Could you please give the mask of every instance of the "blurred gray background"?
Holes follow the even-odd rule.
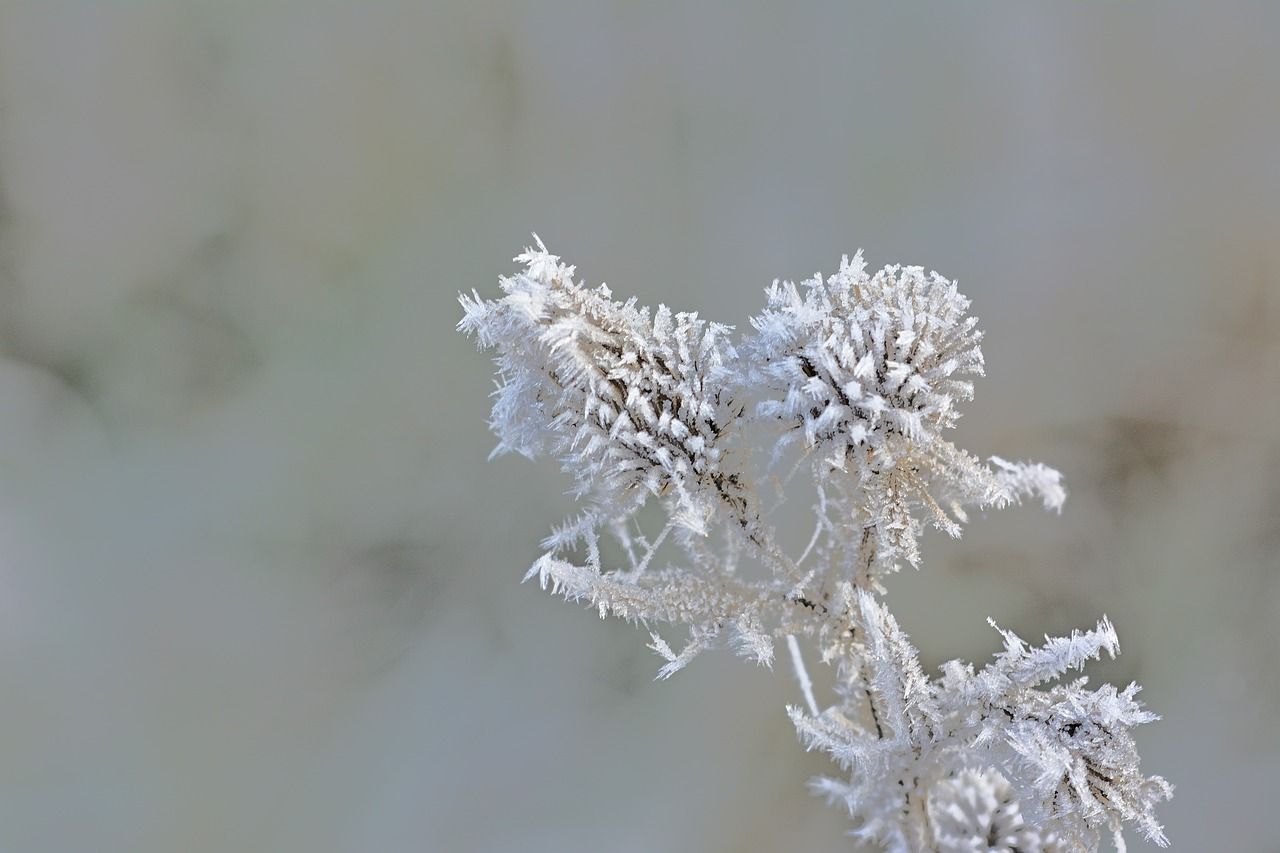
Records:
[[[486,464],[489,362],[454,330],[459,289],[491,294],[534,229],[590,281],[743,325],[773,277],[804,278],[862,246],[871,265],[913,261],[958,279],[984,323],[989,371],[955,438],[977,454],[1040,459],[1063,470],[1072,494],[1061,518],[1028,507],[975,520],[959,544],[928,537],[924,569],[895,577],[889,600],[931,667],[953,656],[983,661],[999,646],[987,616],[1032,638],[1113,617],[1125,652],[1096,677],[1139,682],[1165,720],[1139,732],[1146,765],[1179,786],[1163,813],[1176,850],[1273,850],[1280,704],[1280,5],[834,4],[796,8],[760,3],[85,2],[0,2],[0,851],[755,851],[848,849],[843,816],[806,793],[805,779],[830,765],[800,749],[782,706],[798,697],[786,668],[760,670],[718,652],[661,685],[644,634],[518,583],[549,526],[570,510],[556,466],[506,458]]]

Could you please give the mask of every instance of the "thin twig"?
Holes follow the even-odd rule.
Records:
[[[813,685],[804,663],[800,648],[795,635],[789,633],[786,638],[797,680],[811,715],[815,717],[821,715],[813,691]]]

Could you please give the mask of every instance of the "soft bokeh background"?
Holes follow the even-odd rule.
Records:
[[[781,707],[797,695],[785,667],[769,673],[719,653],[661,685],[643,634],[517,583],[549,525],[569,510],[555,465],[485,459],[489,364],[455,331],[458,289],[492,292],[533,229],[592,281],[743,324],[772,277],[805,277],[863,246],[871,263],[917,262],[959,279],[985,324],[989,373],[956,438],[977,453],[1041,459],[1064,470],[1073,495],[1060,519],[1025,508],[977,520],[959,544],[929,538],[924,570],[896,577],[889,599],[931,666],[956,655],[983,660],[998,647],[987,616],[1032,637],[1114,618],[1125,652],[1096,675],[1140,682],[1165,720],[1139,734],[1147,767],[1179,785],[1164,814],[1176,850],[1274,850],[1280,707],[1280,5],[884,5],[725,3],[118,2],[0,2],[0,851],[751,851],[848,849],[843,817],[806,794],[804,780],[829,765],[800,749]]]

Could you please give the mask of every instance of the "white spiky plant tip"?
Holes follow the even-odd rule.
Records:
[[[1085,677],[1053,684],[1090,660],[1119,653],[1115,630],[1104,616],[1095,629],[1033,647],[1003,630],[1005,650],[982,669],[953,660],[933,680],[924,674],[916,650],[883,603],[883,579],[903,563],[919,563],[918,539],[926,522],[957,537],[967,508],[999,507],[1034,496],[1056,511],[1067,497],[1057,471],[1039,464],[977,459],[945,439],[983,366],[977,322],[955,284],[920,267],[889,266],[870,276],[860,253],[830,277],[773,284],[749,334],[661,306],[655,311],[615,300],[607,286],[587,288],[535,237],[537,244],[515,258],[525,270],[501,281],[501,299],[462,295],[461,329],[495,352],[498,382],[490,423],[502,451],[557,456],[572,479],[583,510],[554,529],[527,575],[566,597],[645,626],[683,626],[688,638],[677,651],[655,631],[651,647],[666,660],[658,677],[670,677],[702,651],[725,640],[745,656],[770,665],[778,639],[787,644],[806,704],[788,709],[806,747],[826,750],[848,776],[815,781],[815,788],[848,809],[858,839],[891,851],[1094,850],[1107,830],[1122,849],[1121,825],[1131,823],[1156,844],[1167,844],[1153,808],[1173,792],[1165,779],[1143,775],[1130,729],[1158,718],[1134,698],[1140,687],[1087,689]],[[790,557],[776,541],[763,495],[780,493],[773,466],[786,457],[813,477],[815,526],[804,552]],[[836,673],[832,700],[822,707],[804,666],[799,640],[806,640]],[[638,515],[648,503],[660,507],[665,521],[644,531]],[[654,556],[670,539],[680,563],[657,567]],[[766,434],[771,453],[753,452]]]

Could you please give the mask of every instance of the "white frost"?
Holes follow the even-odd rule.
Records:
[[[1118,654],[1118,638],[1110,622],[1033,647],[1004,630],[1005,650],[983,669],[953,660],[936,679],[924,674],[917,651],[883,602],[883,580],[903,562],[917,566],[924,524],[959,537],[968,507],[999,507],[1031,497],[1058,511],[1067,497],[1058,472],[1041,464],[979,459],[945,440],[984,369],[977,321],[954,283],[921,267],[889,266],[870,276],[860,252],[833,276],[773,283],[750,332],[733,341],[731,328],[659,306],[655,312],[574,281],[575,270],[538,243],[515,258],[525,270],[501,281],[500,299],[463,295],[460,329],[494,352],[499,381],[490,421],[502,451],[558,456],[583,504],[582,512],[554,528],[528,574],[552,591],[633,622],[682,626],[689,635],[678,649],[653,630],[650,647],[665,660],[658,677],[670,677],[706,649],[725,643],[745,657],[770,666],[775,640],[786,640],[807,709],[788,709],[804,744],[828,752],[849,776],[816,781],[815,788],[849,810],[857,837],[890,850],[1095,850],[1103,833],[1131,823],[1158,845],[1167,843],[1153,809],[1173,791],[1161,777],[1143,775],[1130,729],[1157,718],[1135,699],[1139,687],[1086,689],[1086,679],[1053,683],[1104,654]],[[771,464],[788,455],[813,478],[815,527],[804,553],[792,560],[777,544],[761,498]],[[801,638],[837,671],[833,703],[823,709],[802,661]],[[641,508],[659,504],[666,522],[646,535],[637,521]],[[770,460],[755,451],[761,433],[769,437]],[[663,564],[662,548],[678,553],[679,564]],[[620,565],[606,565],[605,552],[624,555]],[[619,547],[601,550],[605,536]]]

